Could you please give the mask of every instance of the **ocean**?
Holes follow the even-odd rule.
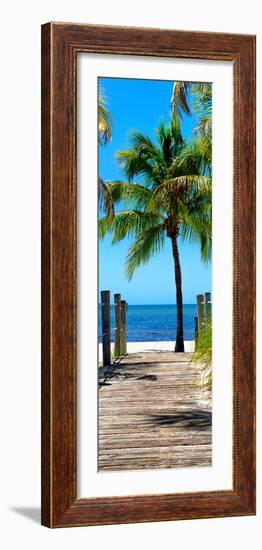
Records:
[[[127,305],[127,342],[166,341],[175,340],[176,332],[176,305]],[[195,325],[194,318],[197,314],[197,309],[195,304],[186,304],[183,306],[184,340],[194,340],[195,336]],[[112,304],[110,308],[111,324],[111,341],[113,341],[114,331],[114,307]],[[101,313],[101,305],[99,305],[99,342],[102,341]]]

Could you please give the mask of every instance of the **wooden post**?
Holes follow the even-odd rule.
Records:
[[[121,300],[121,335],[120,354],[122,355],[126,353],[126,302],[125,300]]]
[[[197,295],[197,304],[198,322],[198,334],[199,334],[204,318],[204,307],[203,309],[204,302],[204,298],[203,294],[199,294],[201,295]]]
[[[121,332],[121,295],[117,293],[115,294],[114,295],[114,357],[116,358],[120,356],[121,350],[120,352]]]
[[[111,346],[110,339],[111,341],[110,334],[110,291],[101,291],[102,316],[102,334],[103,356],[103,366],[108,366],[111,362]]]
[[[205,292],[205,320],[207,321],[211,319],[211,293],[209,292]]]

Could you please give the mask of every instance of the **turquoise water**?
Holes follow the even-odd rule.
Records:
[[[162,341],[175,340],[176,332],[176,305],[128,305],[127,310],[127,342],[158,341]],[[184,336],[184,340],[194,340],[194,318],[197,314],[196,305],[192,304],[187,304],[183,306]],[[111,341],[113,341],[114,313],[114,308],[112,304],[111,309]],[[99,342],[101,342],[101,306],[99,306]]]

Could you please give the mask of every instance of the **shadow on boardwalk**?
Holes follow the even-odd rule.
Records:
[[[191,364],[191,353],[175,354],[171,352],[150,352],[129,354],[117,365],[112,369],[99,368],[99,471],[106,471],[185,467],[197,467],[210,466],[212,462],[212,432],[211,391],[200,389],[201,372],[199,368]]]

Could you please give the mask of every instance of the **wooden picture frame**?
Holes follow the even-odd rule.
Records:
[[[49,23],[42,26],[42,524],[49,527],[59,527],[249,515],[255,514],[255,36],[245,35],[102,26],[65,23]],[[77,498],[77,427],[76,406],[77,346],[76,323],[77,292],[76,251],[76,207],[77,185],[76,158],[76,86],[77,56],[79,52],[105,53],[142,56],[193,58],[208,60],[227,60],[233,62],[234,108],[234,182],[233,231],[234,235],[233,262],[233,490],[208,492],[153,495],[138,496],[88,498]]]

